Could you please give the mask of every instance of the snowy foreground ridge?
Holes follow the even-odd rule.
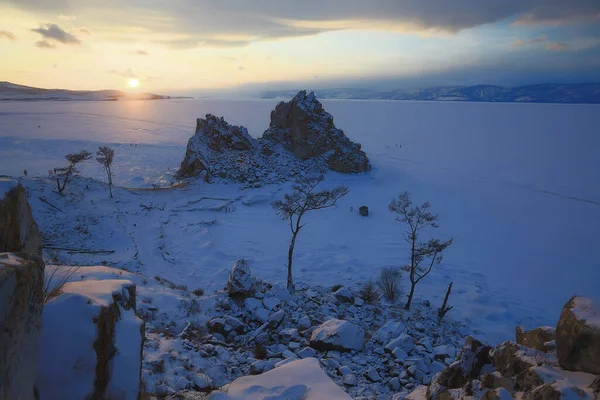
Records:
[[[0,287],[3,294],[20,269],[32,277],[44,270],[44,265],[35,255],[43,245],[46,290],[35,289],[42,282],[29,282],[14,298],[28,291],[31,302],[39,306],[28,318],[39,325],[39,354],[31,352],[23,359],[31,372],[36,370],[35,387],[40,399],[135,399],[302,400],[302,399],[594,399],[600,395],[600,313],[596,299],[574,297],[565,304],[557,324],[534,329],[539,315],[519,315],[528,327],[517,327],[513,340],[498,343],[490,337],[510,338],[502,329],[508,318],[496,325],[490,325],[501,314],[493,296],[471,281],[477,275],[455,275],[458,270],[444,263],[417,287],[417,294],[410,312],[404,309],[404,296],[393,304],[380,295],[368,297],[362,289],[367,279],[376,279],[384,263],[358,260],[357,254],[388,253],[397,265],[406,248],[399,244],[401,226],[386,209],[389,198],[376,199],[377,186],[398,184],[374,180],[378,173],[358,144],[349,142],[311,94],[301,93],[289,103],[281,103],[272,114],[269,132],[278,139],[253,139],[242,129],[211,115],[199,121],[181,169],[189,172],[184,184],[154,190],[115,188],[111,199],[104,181],[81,176],[71,179],[62,197],[50,177],[24,177],[19,184],[15,180],[0,180],[0,188],[6,199],[0,202],[0,224],[11,220],[3,215],[19,216],[19,224],[0,227],[10,233],[11,245],[0,248]],[[372,196],[350,197],[310,220],[306,232],[300,235],[295,260],[296,291],[292,296],[284,286],[289,227],[276,217],[269,203],[290,191],[289,181],[297,174],[351,172],[355,174],[329,173],[322,185],[360,183],[359,190]],[[438,317],[448,280],[456,282],[449,301],[454,308],[442,319]],[[491,308],[489,320],[467,311]],[[369,216],[361,216],[357,210],[366,198],[369,206]],[[26,395],[0,397],[33,399],[33,392],[10,391]],[[32,374],[18,372],[25,389]],[[330,142],[318,132],[339,136]],[[34,354],[39,361],[37,366],[30,360]]]

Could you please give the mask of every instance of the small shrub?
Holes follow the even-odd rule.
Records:
[[[204,290],[202,288],[199,288],[195,289],[192,293],[197,296],[199,297],[204,295]]]
[[[369,304],[372,304],[378,299],[379,295],[377,287],[373,281],[370,279],[362,285],[360,289],[359,294],[360,298]]]
[[[264,345],[260,344],[261,343],[256,343],[254,349],[254,357],[259,360],[262,360],[266,358],[267,356],[267,351]]]
[[[45,274],[42,297],[44,305],[45,304],[62,293],[62,289],[71,279],[75,275],[80,268],[76,266],[65,266],[61,267],[56,267],[50,272]]]
[[[340,289],[343,285],[339,284],[337,284],[331,287],[331,292],[335,292]]]
[[[377,284],[379,288],[387,300],[391,302],[395,302],[398,298],[400,294],[400,289],[402,273],[400,268],[396,267],[386,267],[381,270],[379,279]]]

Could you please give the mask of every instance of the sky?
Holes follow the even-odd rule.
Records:
[[[90,89],[132,89],[131,84],[140,84],[135,90],[162,92],[184,92],[188,90],[237,90],[257,88],[287,88],[308,84],[314,88],[352,87],[393,88],[444,85],[494,84],[509,85],[554,82],[600,82],[600,0],[238,0],[0,0],[0,80],[44,88]]]

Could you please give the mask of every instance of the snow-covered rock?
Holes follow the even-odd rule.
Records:
[[[375,342],[381,344],[388,343],[392,339],[396,338],[406,330],[406,326],[403,322],[394,320],[389,320],[380,328],[374,333],[369,342]]]
[[[38,226],[33,218],[31,210],[24,187],[17,181],[4,178],[0,178],[0,253],[5,252],[22,252],[35,254],[41,257],[41,244]]]
[[[347,400],[352,399],[331,380],[321,368],[317,359],[311,358],[302,360],[291,361],[281,366],[260,375],[242,377],[229,384],[226,392],[213,392],[207,399],[212,400],[273,400],[277,399],[284,400],[319,400],[323,399],[334,400]]]
[[[547,326],[540,327],[526,332],[522,326],[517,326],[515,331],[516,333],[516,339],[517,343],[526,347],[535,349],[546,352],[551,352],[555,347],[549,344],[555,340],[555,328]]]
[[[273,310],[276,306],[280,304],[280,300],[278,298],[274,297],[267,297],[262,300],[264,307],[268,310]]]
[[[141,379],[141,360],[143,348],[143,322],[135,315],[136,305],[135,284],[126,280],[87,280],[67,283],[62,289],[63,293],[45,305],[43,313],[43,326],[40,344],[40,354],[36,381],[41,398],[64,399],[103,398],[110,395],[126,400],[139,398]]]
[[[307,329],[311,327],[312,325],[311,321],[309,317],[305,315],[299,319],[297,324],[299,329]]]
[[[411,336],[404,333],[393,339],[385,345],[385,351],[392,352],[396,348],[401,348],[404,352],[409,353],[415,348],[414,344]]]
[[[317,353],[316,354],[316,350],[310,347],[305,347],[297,353],[298,356],[303,359],[305,358],[316,357]]]
[[[310,341],[310,346],[318,350],[337,350],[341,351],[362,350],[364,345],[364,330],[360,327],[348,321],[336,319],[332,319],[323,323],[313,331]]]
[[[42,291],[44,283],[44,265],[41,259],[34,254],[20,253],[0,253],[0,399],[15,399],[34,400],[34,391],[35,373],[38,362],[38,354],[40,333],[42,328],[42,312],[43,304]]]
[[[582,371],[600,375],[600,305],[596,304],[592,299],[575,296],[564,306],[556,329],[556,342],[557,354],[560,365],[566,369],[576,371]]]
[[[325,111],[312,92],[308,95],[302,90],[288,103],[280,103],[271,114],[270,128],[257,141],[250,137],[245,127],[230,125],[222,118],[209,114],[203,119],[198,119],[195,135],[188,140],[185,157],[176,176],[180,179],[199,175],[204,172],[207,181],[217,178],[260,186],[264,184],[296,179],[301,174],[309,172],[320,172],[328,168],[337,172],[352,173],[369,171],[371,166],[366,154],[361,150],[361,146],[349,140],[341,130],[335,127],[332,116]],[[312,162],[303,162],[308,159]]]
[[[250,268],[244,259],[240,259],[236,261],[233,267],[227,283],[227,288],[230,295],[247,295],[252,292],[253,284],[253,280]]]
[[[357,380],[356,376],[352,374],[347,374],[349,375],[345,375],[343,381],[344,385],[349,386],[356,386],[357,382]]]
[[[350,303],[353,301],[353,297],[348,288],[344,287],[340,287],[335,293],[334,291],[334,295],[339,302],[342,303]]]
[[[332,116],[324,110],[322,105],[312,92],[307,95],[306,91],[300,91],[290,102],[280,102],[272,112],[270,127],[263,135],[263,140],[274,140],[281,143],[299,157],[305,159],[322,156],[326,159],[329,168],[337,172],[352,173],[369,171],[371,167],[365,153],[361,150],[361,146],[352,142],[344,135],[343,131],[335,127]]]

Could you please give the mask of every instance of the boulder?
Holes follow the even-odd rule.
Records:
[[[359,214],[362,216],[368,216],[369,214],[369,210],[367,206],[361,206],[359,209]]]
[[[43,326],[40,345],[40,354],[36,382],[42,399],[80,400],[86,398],[116,398],[126,400],[137,400],[140,393],[141,368],[144,334],[144,324],[135,314],[136,307],[135,284],[126,280],[87,280],[68,283],[62,288],[62,294],[46,303],[43,313]]]
[[[40,257],[30,253],[0,253],[0,399],[13,399],[34,400],[34,393],[35,373],[38,363],[39,340],[42,324],[44,265]]]
[[[493,347],[489,353],[493,365],[503,376],[508,377],[520,374],[535,365],[531,357],[526,356],[527,348],[516,344],[512,342],[504,342]]]
[[[551,352],[555,347],[549,343],[555,341],[555,329],[547,326],[534,329],[526,332],[522,326],[517,326],[516,331],[516,339],[517,343],[526,347],[546,352]]]
[[[600,375],[600,307],[592,299],[575,296],[567,302],[563,309],[557,325],[556,334],[556,344],[558,360],[561,366],[567,370],[588,372],[593,374]]]
[[[248,265],[244,259],[240,259],[236,261],[233,267],[227,283],[227,289],[230,296],[241,295],[248,295],[252,293],[253,284],[253,280],[250,269]]]
[[[321,351],[333,350],[346,351],[355,350],[359,351],[363,349],[364,343],[364,332],[362,328],[348,321],[336,319],[332,319],[323,323],[313,331],[310,341],[310,346]]]
[[[275,399],[298,400],[319,400],[323,399],[334,400],[351,400],[350,396],[334,383],[321,368],[317,359],[313,358],[290,361],[274,369],[259,375],[238,378],[229,385],[226,393],[221,391],[211,393],[207,400],[260,400]]]
[[[483,366],[491,363],[489,353],[491,348],[474,338],[469,336],[466,340],[461,353],[456,361],[449,366],[436,377],[436,384],[445,388],[452,389],[461,388],[469,381],[478,377]]]
[[[335,298],[341,303],[352,303],[353,301],[353,297],[348,288],[342,286],[336,291],[334,293]]]
[[[15,180],[0,178],[0,253],[7,252],[21,252],[34,254],[41,256],[41,247],[40,234],[36,223],[33,218],[30,206],[27,200],[26,192],[23,186]]]

